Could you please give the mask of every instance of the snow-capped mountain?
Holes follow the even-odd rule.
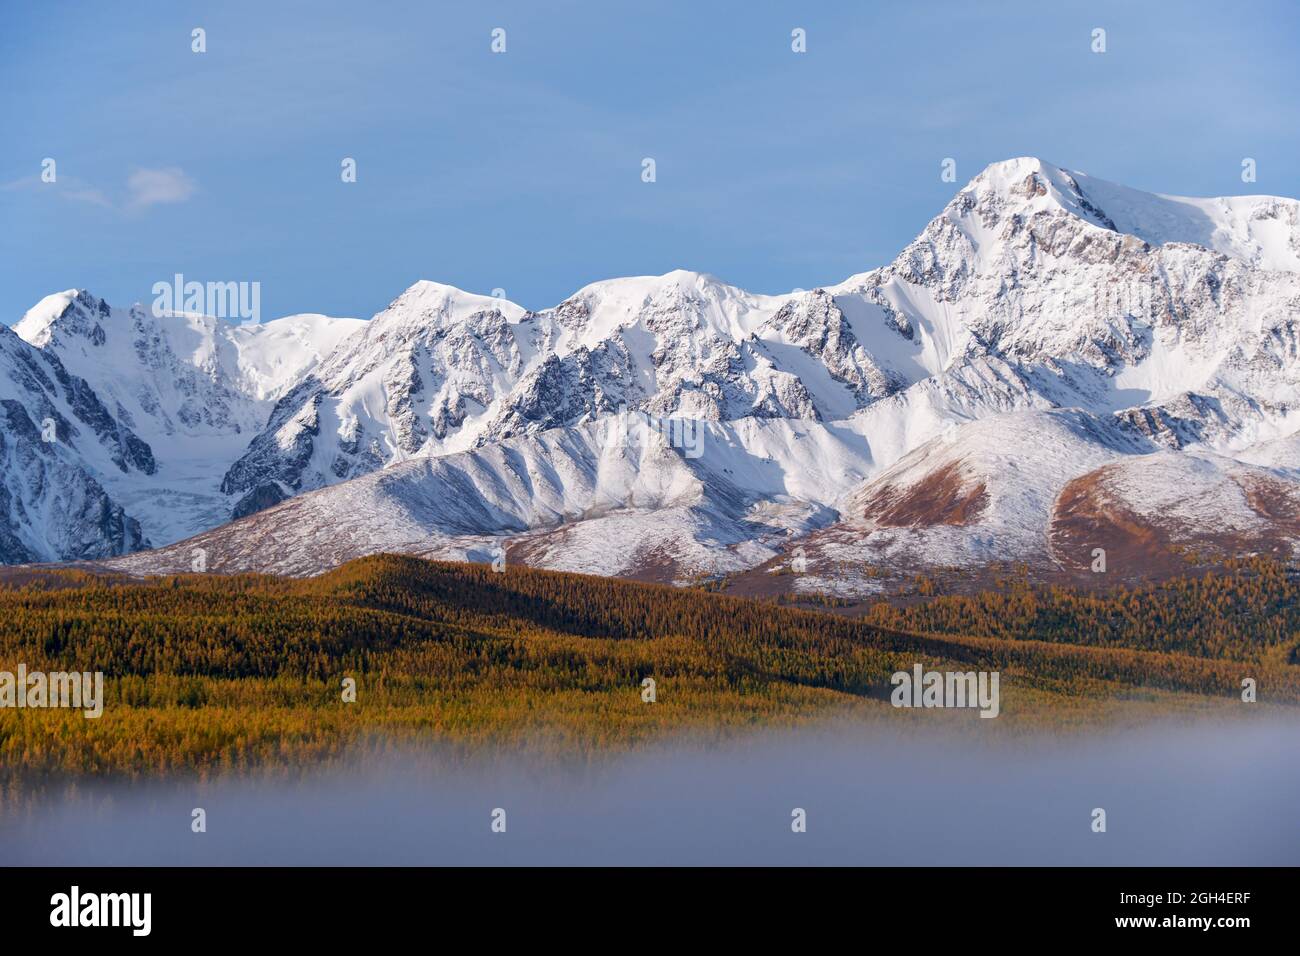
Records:
[[[238,325],[202,315],[168,314],[157,316],[141,305],[116,310],[86,291],[70,290],[43,298],[12,329],[17,335],[81,379],[116,420],[147,449],[151,466],[102,470],[101,482],[141,524],[155,545],[170,542],[229,520],[231,505],[219,489],[222,474],[264,426],[276,398],[311,371],[323,356],[365,323],[313,315],[293,316],[262,324]]]
[[[543,312],[422,281],[365,324],[297,317],[275,335],[193,319],[160,330],[142,309],[118,314],[89,299],[60,329],[43,302],[18,332],[86,380],[163,463],[177,460],[173,489],[204,496],[164,521],[120,482],[122,496],[158,545],[231,516],[243,519],[174,547],[121,560],[136,570],[188,568],[191,548],[212,550],[211,567],[312,572],[353,554],[382,549],[470,557],[508,543],[511,557],[546,566],[677,579],[783,566],[796,546],[810,586],[845,586],[844,562],[887,562],[903,568],[1025,559],[1074,569],[1106,538],[1135,562],[1153,548],[1197,538],[1197,516],[1224,514],[1224,547],[1287,549],[1294,538],[1300,395],[1300,202],[1265,196],[1192,200],[1143,193],[1028,158],[994,164],[973,179],[893,262],[830,287],[779,296],[753,295],[706,275],[684,272],[595,283]],[[701,421],[698,447],[686,448],[659,435],[628,445],[627,422]],[[120,329],[123,346],[111,378],[85,363]]]
[[[772,335],[772,348],[759,335],[759,325],[778,316],[780,300],[749,295],[707,276],[677,271],[661,277],[616,280],[590,285],[553,309],[533,314],[508,301],[477,296],[428,282],[417,283],[374,318],[350,349],[336,353],[277,405],[267,429],[225,476],[224,491],[275,500],[362,474],[411,457],[461,451],[520,435],[590,421],[623,408],[712,420],[730,420],[750,416],[789,418],[841,417],[858,406],[825,372],[814,377],[814,362]],[[805,378],[827,392],[820,407]],[[776,349],[797,353],[784,361]]]

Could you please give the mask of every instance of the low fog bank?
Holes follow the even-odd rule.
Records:
[[[365,760],[290,783],[262,780],[168,783],[82,790],[0,823],[3,862],[14,865],[277,864],[332,865],[664,864],[1027,865],[1300,865],[1300,722],[1244,721],[1231,724],[1154,727],[1085,738],[1033,738],[1012,744],[845,727],[762,737],[710,748],[685,745],[578,766],[498,753],[492,760],[458,762],[430,750]],[[191,810],[205,809],[207,832],[191,833]],[[806,810],[807,832],[791,832],[792,809]],[[1093,808],[1105,808],[1107,833],[1092,832]],[[491,832],[494,809],[505,810],[506,832]]]

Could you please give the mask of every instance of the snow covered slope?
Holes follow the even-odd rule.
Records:
[[[133,555],[115,566],[141,574],[187,570],[200,550],[207,568],[218,571],[269,570],[281,573],[314,573],[350,558],[382,550],[458,559],[486,559],[498,545],[529,564],[578,571],[649,576],[672,580],[744,569],[774,557],[786,541],[833,521],[837,514],[820,502],[846,494],[861,481],[868,467],[865,439],[856,433],[809,422],[763,419],[703,423],[691,446],[701,453],[691,458],[644,415],[630,412],[625,420],[611,419],[501,440],[466,452],[418,457],[347,482],[294,497],[277,506],[167,548]]]

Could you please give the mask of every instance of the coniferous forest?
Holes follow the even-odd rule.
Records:
[[[39,781],[84,775],[122,776],[300,766],[343,754],[351,746],[435,741],[458,749],[509,741],[578,754],[637,746],[674,734],[715,738],[755,726],[793,726],[816,720],[961,720],[973,713],[918,714],[889,707],[890,674],[915,666],[948,670],[996,670],[1002,674],[1002,718],[997,727],[1062,728],[1191,709],[1241,712],[1242,680],[1256,681],[1260,708],[1300,706],[1300,627],[1295,576],[1263,559],[1233,564],[1215,573],[1134,589],[1083,593],[1018,584],[972,596],[940,596],[904,605],[880,601],[859,618],[686,589],[512,567],[500,574],[485,565],[441,563],[383,555],[359,560],[310,580],[199,574],[141,581],[67,570],[35,571],[0,591],[0,670],[101,671],[106,676],[103,715],[93,720],[71,709],[0,709],[0,771],[11,794]]]

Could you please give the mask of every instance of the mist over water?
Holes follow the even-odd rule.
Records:
[[[687,744],[580,765],[498,752],[493,758],[456,760],[432,750],[365,759],[290,782],[265,780],[188,781],[81,790],[0,822],[0,859],[11,865],[280,864],[327,865],[665,864],[1026,865],[1300,865],[1300,721],[1242,721],[1229,724],[1169,725],[1098,735],[1000,740],[856,727],[759,736],[725,745]],[[495,807],[507,810],[507,833],[490,832],[491,813]],[[207,810],[207,833],[189,830],[194,806]],[[791,810],[807,811],[807,833],[791,832]],[[1090,831],[1094,807],[1107,811],[1107,833]]]

